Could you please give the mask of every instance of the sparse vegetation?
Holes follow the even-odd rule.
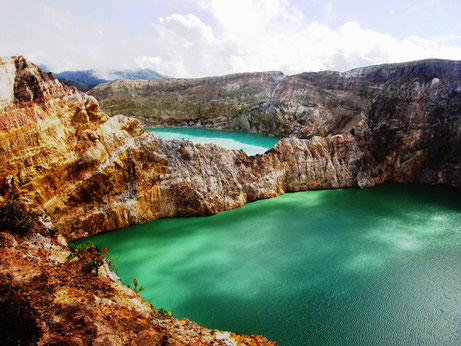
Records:
[[[34,223],[38,223],[43,226],[47,223],[51,222],[49,216],[35,210],[34,206],[31,207],[26,205],[20,198],[22,194],[21,187],[28,183],[28,180],[24,179],[19,175],[15,177],[15,176],[8,172],[5,172],[0,175],[0,230],[7,230],[16,234],[23,234],[32,228]],[[48,224],[46,227],[50,236],[53,236],[60,230],[56,227],[51,227],[50,229]]]
[[[164,316],[172,316],[172,313],[162,308],[159,308],[155,310],[157,311],[157,312]]]
[[[132,289],[136,292],[138,293],[144,290],[145,288],[141,286],[138,287],[138,283],[139,284],[136,278],[134,278],[133,281],[133,287]],[[128,286],[130,288],[131,288],[129,284]]]
[[[20,197],[21,193],[15,182],[14,176],[7,172],[1,174],[0,179],[0,229],[10,230],[14,233],[23,233],[27,231],[32,223],[32,221],[38,221],[39,216],[34,213],[28,213],[25,209],[23,205],[18,202],[18,198]]]
[[[69,249],[71,252],[67,258],[68,261],[74,258],[77,258],[84,263],[84,265],[88,272],[93,272],[98,273],[100,267],[104,264],[104,259],[110,265],[112,261],[107,248],[105,248],[102,250],[98,247],[91,243],[84,243],[76,245],[69,244]]]
[[[54,237],[59,231],[59,227],[51,227],[53,228],[49,228],[48,231],[51,237]]]

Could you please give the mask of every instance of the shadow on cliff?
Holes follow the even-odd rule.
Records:
[[[229,259],[251,251],[251,255],[263,254],[268,261],[272,260],[285,262],[287,258],[279,259],[271,258],[270,254],[275,250],[280,251],[281,245],[291,242],[299,245],[295,252],[286,253],[289,263],[296,262],[296,253],[302,254],[300,260],[304,261],[308,249],[312,248],[312,254],[318,252],[318,247],[322,247],[325,258],[333,259],[330,253],[336,251],[331,245],[337,243],[338,233],[344,242],[360,237],[372,243],[380,242],[389,248],[393,246],[398,250],[398,244],[391,244],[392,237],[385,238],[387,233],[395,238],[418,237],[418,229],[428,228],[428,223],[443,225],[444,215],[431,215],[436,219],[429,219],[430,214],[439,213],[436,209],[441,208],[457,212],[461,212],[461,201],[453,189],[440,187],[432,188],[428,186],[392,184],[367,190],[347,189],[331,191],[327,190],[302,194],[287,194],[280,198],[255,202],[244,207],[212,216],[185,218],[163,219],[94,237],[92,239],[102,246],[110,246],[115,253],[124,253],[123,263],[127,266],[143,266],[144,256],[157,257],[162,262],[168,259],[168,265],[162,270],[169,271],[193,270],[195,258],[203,259],[211,254],[228,253]],[[428,217],[410,207],[418,201],[423,201]],[[147,250],[139,249],[149,244],[153,246]],[[414,230],[406,229],[407,225],[412,226]],[[371,237],[377,233],[382,237]],[[345,260],[339,259],[338,266]],[[393,224],[393,220],[398,220],[398,224]],[[422,232],[426,238],[428,232]]]
[[[389,273],[389,268],[396,268],[410,257],[416,259],[421,250],[452,244],[455,227],[461,220],[461,198],[457,190],[441,187],[390,184],[367,190],[350,189],[330,190],[287,194],[278,198],[250,203],[245,207],[207,217],[163,219],[91,238],[100,246],[109,247],[111,254],[123,254],[118,265],[122,280],[128,284],[135,276],[146,289],[143,294],[155,307],[162,307],[198,322],[211,321],[206,327],[228,329],[240,332],[261,333],[284,344],[270,333],[270,324],[280,319],[287,334],[294,337],[327,340],[333,326],[338,329],[330,335],[339,335],[345,320],[357,326],[366,326],[369,321],[363,320],[372,298],[377,310],[385,309],[380,303],[390,301],[385,292],[394,292],[394,286],[406,272]],[[356,331],[342,330],[343,336],[357,343],[371,331],[358,327]],[[326,320],[321,329],[314,325],[320,319]],[[425,275],[417,273],[415,282]],[[363,287],[367,287],[365,296],[356,296],[363,293]],[[242,331],[242,318],[246,322]],[[338,311],[336,307],[342,305],[343,309]]]

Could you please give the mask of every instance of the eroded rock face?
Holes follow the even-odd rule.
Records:
[[[159,81],[119,81],[98,86],[89,92],[100,100],[103,110],[111,114],[120,112],[136,117],[146,126],[193,126],[240,130],[284,137],[312,138],[318,136],[329,138],[336,135],[352,134],[358,145],[362,158],[358,172],[357,185],[367,186],[388,181],[402,182],[443,183],[460,186],[461,128],[461,61],[424,60],[408,63],[384,65],[361,68],[342,73],[329,71],[286,76],[277,72],[244,74],[197,79],[181,80],[174,79]]]
[[[308,138],[285,138],[264,155],[249,157],[241,151],[229,151],[214,145],[195,145],[186,141],[163,140],[151,132],[142,131],[138,120],[119,115],[110,118],[100,110],[97,99],[62,85],[52,76],[20,57],[0,59],[0,173],[8,171],[25,181],[26,197],[45,211],[67,239],[74,239],[167,216],[206,215],[238,207],[250,201],[277,196],[287,191],[360,186],[366,187],[389,181],[412,183],[444,183],[460,188],[460,110],[461,106],[460,63],[431,61],[422,69],[419,63],[362,69],[343,74],[333,72],[285,77],[278,73],[235,76],[218,79],[223,87],[235,92],[241,88],[234,78],[260,83],[257,95],[242,93],[242,101],[271,95],[268,109],[260,114],[270,120],[273,114],[280,116],[280,122],[252,122],[247,129],[263,133],[273,133],[276,124],[282,133]],[[78,263],[64,263],[67,248],[37,234],[22,238],[0,232],[0,308],[1,332],[16,343],[84,343],[94,339],[102,344],[136,344],[146,339],[151,343],[195,343],[201,340],[218,343],[247,342],[251,344],[268,343],[264,338],[243,336],[206,330],[189,321],[161,318],[135,294],[106,274],[96,277],[82,277]],[[279,102],[276,90],[281,90],[279,95],[301,95],[308,110],[286,116],[271,109],[273,102],[296,108],[295,96]],[[215,86],[201,85],[204,80],[192,82],[194,88],[216,92]],[[166,92],[178,93],[176,82],[163,81]],[[14,327],[22,315],[21,328],[27,332],[26,338]],[[116,314],[120,319],[106,321],[104,316]],[[138,87],[147,95],[153,91],[146,86]],[[220,124],[208,112],[211,125]],[[187,91],[189,81],[179,81]],[[273,83],[279,86],[270,90]]]
[[[287,84],[287,78],[297,85],[310,85],[307,89],[292,88],[290,93],[333,95],[339,105],[343,97],[356,100],[362,108],[368,99],[368,105],[343,126],[331,120],[338,119],[335,113],[322,120],[316,131],[335,132],[325,136],[312,136],[308,139],[285,138],[264,155],[249,157],[240,151],[229,151],[213,145],[195,145],[186,141],[165,140],[148,131],[142,131],[138,120],[119,115],[109,118],[101,112],[95,99],[63,85],[22,58],[1,59],[2,80],[11,80],[13,71],[15,83],[5,82],[12,88],[0,102],[4,105],[0,112],[0,153],[1,171],[12,171],[30,183],[24,186],[29,192],[28,196],[45,211],[69,240],[148,221],[161,217],[211,214],[241,206],[250,201],[277,196],[287,191],[360,186],[367,187],[386,182],[441,183],[461,187],[460,122],[461,83],[459,63],[435,61],[361,69],[342,74],[332,72],[285,77],[278,73],[241,75],[218,79],[229,90],[234,88],[235,78],[258,80],[260,93],[270,93],[265,89],[274,80]],[[157,83],[178,93],[175,81],[146,81],[144,93],[153,92],[147,86]],[[186,91],[193,82],[195,87],[208,88],[209,79],[181,82]],[[432,70],[421,69],[420,64],[433,66]],[[312,86],[313,78],[318,85]]]
[[[25,197],[21,197],[22,203],[30,202],[49,213],[55,226],[60,226],[66,238],[72,239],[105,230],[113,229],[166,214],[176,214],[175,208],[180,202],[168,200],[178,195],[176,190],[168,191],[167,201],[163,202],[161,188],[172,169],[166,154],[176,149],[179,163],[189,149],[185,147],[169,147],[154,135],[142,132],[138,121],[121,116],[110,118],[101,112],[96,99],[60,84],[52,75],[46,74],[23,58],[0,58],[0,171],[15,174],[18,180],[28,182],[21,188],[27,192]],[[78,260],[65,261],[69,253],[65,240],[50,239],[42,224],[37,223],[27,235],[13,235],[7,230],[0,229],[0,339],[7,344],[30,344],[161,345],[204,344],[229,345],[243,344],[256,345],[275,345],[261,336],[248,336],[208,329],[186,319],[179,320],[161,315],[135,292],[120,283],[119,279],[105,266],[97,275],[86,272]]]
[[[121,114],[138,118],[144,126],[196,126],[258,133],[281,137],[296,135],[301,138],[309,138],[315,135],[325,135],[336,131],[338,126],[351,128],[357,121],[357,111],[365,107],[366,101],[363,96],[340,92],[332,92],[320,88],[297,76],[286,76],[279,72],[265,72],[263,73],[252,73],[197,79],[173,79],[157,81],[119,81],[103,84],[92,89],[89,93],[97,98],[105,112],[110,115]]]

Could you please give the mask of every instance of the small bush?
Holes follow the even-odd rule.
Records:
[[[59,227],[51,227],[53,228],[49,228],[48,231],[50,236],[53,237],[59,232]]]
[[[107,247],[102,250],[98,247],[92,244],[83,243],[78,245],[69,244],[69,249],[71,252],[67,258],[68,261],[74,258],[77,258],[83,262],[85,267],[89,273],[94,271],[97,274],[100,267],[104,264],[105,259],[110,265],[111,260]]]
[[[172,313],[162,308],[158,308],[160,309],[156,309],[157,312],[164,316],[172,316]]]
[[[136,278],[134,278],[133,281],[133,290],[138,293],[144,290],[145,288],[141,286],[138,287],[138,282]],[[129,284],[128,286],[130,288],[131,288]]]
[[[19,188],[28,182],[24,180],[19,176],[16,178],[8,172],[0,174],[0,230],[8,230],[16,234],[22,234],[31,229],[34,223],[42,224],[51,222],[49,216],[39,213],[33,211],[18,199],[23,192]],[[54,236],[59,230],[56,226],[52,228],[47,228],[49,236]]]
[[[19,196],[19,191],[16,187],[15,181],[13,176],[9,173],[5,172],[0,175],[0,196],[2,196],[4,200],[16,200]]]
[[[15,178],[10,173],[2,173],[0,176],[0,194],[1,198],[0,207],[0,229],[7,229],[15,233],[23,233],[29,229],[33,221],[38,221],[38,215],[34,213],[28,212],[25,210],[24,206],[17,202],[22,192],[16,187]]]

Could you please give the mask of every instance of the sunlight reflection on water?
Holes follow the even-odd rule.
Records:
[[[94,237],[90,240],[103,247],[108,247],[112,255],[122,254],[117,264],[122,281],[129,284],[134,277],[147,289],[142,293],[154,306],[166,308],[179,318],[186,317],[208,327],[250,334],[262,334],[284,345],[321,344],[460,344],[461,298],[461,198],[459,191],[441,187],[392,184],[364,190],[349,189],[292,193],[273,199],[254,202],[238,209],[208,217],[163,219]]]

